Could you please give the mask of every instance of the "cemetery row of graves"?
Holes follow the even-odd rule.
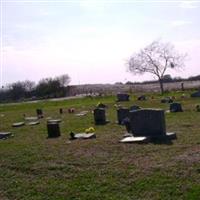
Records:
[[[176,199],[198,199],[200,188],[199,174],[200,168],[200,137],[199,133],[200,127],[199,123],[200,117],[200,91],[195,92],[174,92],[164,96],[157,94],[139,94],[135,95],[123,94],[117,94],[117,96],[85,97],[83,99],[67,100],[56,102],[43,101],[36,103],[27,103],[15,105],[1,105],[0,110],[1,123],[0,128],[0,149],[1,165],[0,198],[11,199],[45,199],[48,195],[48,199],[91,199],[95,198],[114,199],[130,199],[134,193],[134,199],[145,199],[149,196],[153,199],[168,199],[172,196]]]

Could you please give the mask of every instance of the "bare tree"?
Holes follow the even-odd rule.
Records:
[[[157,40],[158,41],[154,41],[149,45],[143,49],[138,53],[136,53],[129,59],[128,64],[128,68],[131,73],[135,74],[139,74],[150,73],[156,76],[158,79],[160,86],[161,92],[163,95],[164,90],[163,85],[163,78],[168,68],[169,69],[177,69],[183,67],[184,67],[184,61],[186,57],[186,54],[180,54],[176,52],[173,45],[169,43],[163,43]]]

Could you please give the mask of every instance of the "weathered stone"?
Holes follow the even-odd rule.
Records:
[[[17,123],[13,123],[12,126],[15,127],[20,127],[25,125],[25,122],[15,122]]]
[[[129,117],[129,109],[125,108],[121,108],[117,110],[117,114],[118,124],[122,125],[123,120],[128,117]]]
[[[94,120],[96,125],[102,125],[106,124],[106,120],[105,109],[101,108],[97,108],[95,109],[94,110]]]
[[[38,118],[43,118],[43,113],[42,109],[36,109],[36,111]]]
[[[180,103],[171,103],[170,106],[170,112],[183,112],[182,107]]]
[[[139,136],[153,137],[156,136],[165,135],[166,133],[165,118],[164,114],[164,110],[154,109],[142,109],[140,110],[134,111],[130,111],[130,120],[131,132],[132,132],[134,136],[138,137]]]
[[[191,97],[200,97],[200,90],[191,94]]]
[[[129,95],[125,93],[118,93],[117,96],[117,101],[129,101]]]
[[[51,138],[59,137],[60,136],[60,132],[59,123],[54,123],[56,122],[52,123],[47,123],[47,125],[48,137]]]

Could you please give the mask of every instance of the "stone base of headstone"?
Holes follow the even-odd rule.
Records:
[[[119,141],[122,143],[145,143],[149,142],[149,138],[147,137],[136,137],[132,136],[130,137],[126,137]]]
[[[153,137],[154,136],[150,137],[152,139],[150,140],[159,139],[165,140],[166,139],[170,140],[177,139],[176,133],[170,132],[171,133],[166,133],[166,134],[161,136],[157,136]]]
[[[60,135],[60,131],[59,124],[57,123],[47,123],[48,138],[53,138],[61,136]]]
[[[12,135],[11,132],[0,132],[0,139],[6,139]]]
[[[13,123],[12,126],[13,127],[20,127],[25,125],[25,122],[15,122],[17,123]]]

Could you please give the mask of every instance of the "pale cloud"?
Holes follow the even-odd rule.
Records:
[[[174,20],[176,21],[172,21],[171,24],[172,27],[178,27],[192,24],[192,22],[187,20]]]
[[[189,9],[193,9],[199,7],[199,3],[200,3],[199,1],[194,1],[190,0],[192,1],[184,1],[180,2],[179,6],[180,8]]]

